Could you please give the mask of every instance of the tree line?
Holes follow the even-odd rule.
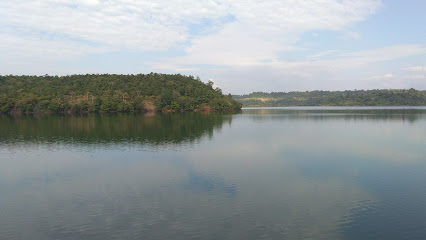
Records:
[[[242,103],[244,107],[271,107],[294,106],[426,106],[426,92],[412,89],[403,89],[362,90],[330,91],[317,91],[295,92],[274,92],[270,93],[260,92],[255,92],[244,95],[234,95],[233,98]]]
[[[112,74],[94,74],[59,76],[18,76],[12,75],[0,76],[0,113],[34,113],[47,112],[52,113],[75,112],[127,112],[150,111],[189,111],[208,110],[219,111],[241,109],[241,104],[232,99],[231,95],[224,95],[219,88],[213,89],[213,82],[203,83],[198,77],[186,76],[179,74],[167,74],[151,73],[149,74],[124,75]]]

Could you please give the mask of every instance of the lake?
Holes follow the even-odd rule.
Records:
[[[73,116],[0,116],[0,239],[280,239],[426,239],[426,129],[426,107],[295,107],[246,109],[236,113],[96,114]]]

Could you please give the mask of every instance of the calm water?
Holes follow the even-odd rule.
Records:
[[[18,117],[0,116],[0,239],[295,239],[426,239],[426,169],[425,144],[426,108],[405,109],[391,108],[282,108],[278,109],[246,109],[236,114],[201,113],[138,115],[128,114],[106,115]]]

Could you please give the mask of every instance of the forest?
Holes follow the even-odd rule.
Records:
[[[179,74],[167,74],[151,73],[149,74],[126,75],[108,74],[94,74],[59,76],[18,76],[12,75],[0,76],[0,113],[24,113],[28,114],[37,113],[61,113],[84,112],[133,112],[164,111],[168,112],[181,111],[218,111],[237,110],[241,108],[241,104],[232,99],[231,95],[224,95],[220,88],[213,89],[213,82],[203,83],[198,77],[186,76]]]
[[[295,106],[426,106],[426,92],[413,89],[384,89],[382,90],[374,90],[330,91],[317,91],[295,92],[271,92],[273,93],[256,92],[245,95],[234,95],[233,98],[243,104],[243,107],[272,107]]]

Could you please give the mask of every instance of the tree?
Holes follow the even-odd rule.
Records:
[[[160,110],[166,107],[177,110],[188,111],[198,108],[203,104],[207,104],[213,99],[227,99],[226,102],[235,101],[228,97],[224,96],[219,88],[213,89],[214,84],[212,80],[205,84],[199,77],[185,76],[178,74],[162,74],[153,73],[149,74],[125,75],[103,74],[93,74],[60,76],[0,76],[0,94],[1,112],[7,113],[14,112],[23,112],[30,113],[41,112],[90,111],[94,112],[103,111],[136,111],[143,110],[146,104],[152,110]]]
[[[208,80],[207,86],[210,86],[208,87],[213,88],[214,83],[213,80],[209,79],[211,80]]]

